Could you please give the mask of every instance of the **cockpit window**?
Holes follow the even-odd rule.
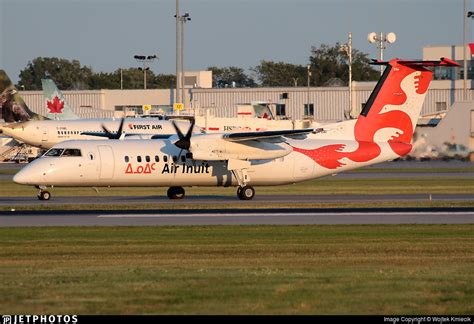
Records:
[[[79,149],[65,149],[61,156],[63,157],[65,156],[69,156],[78,157],[82,156],[81,154],[81,150]]]
[[[51,149],[45,153],[45,156],[54,157],[58,157],[63,153],[64,149],[53,148]]]
[[[72,156],[74,157],[78,157],[82,156],[81,151],[80,149],[67,149],[53,148],[46,152],[44,156],[53,157],[60,157],[58,156],[64,157],[68,157]]]

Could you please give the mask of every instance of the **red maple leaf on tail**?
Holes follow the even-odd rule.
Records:
[[[47,101],[47,105],[50,113],[57,114],[62,113],[62,110],[64,106],[64,102],[60,101],[58,97],[56,95],[51,103],[51,101]]]

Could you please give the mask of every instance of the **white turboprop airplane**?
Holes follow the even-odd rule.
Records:
[[[185,136],[176,128],[177,135],[167,140],[95,141],[69,141],[58,144],[42,157],[32,162],[15,175],[13,179],[16,183],[39,187],[39,200],[48,200],[51,195],[45,189],[49,186],[107,187],[112,186],[143,187],[168,186],[168,197],[172,199],[184,198],[184,186],[238,186],[237,195],[242,200],[252,199],[255,193],[253,186],[290,184],[394,159],[409,153],[412,147],[411,141],[433,73],[425,67],[438,66],[459,66],[456,62],[443,58],[439,61],[416,61],[395,59],[388,62],[378,62],[374,64],[386,66],[385,70],[357,120],[350,120],[333,125],[337,132],[320,132],[314,129],[241,133],[192,135],[190,130]]]
[[[0,126],[0,130],[6,135],[10,136],[19,141],[36,147],[48,149],[60,142],[67,140],[99,140],[104,138],[115,139],[123,137],[130,139],[167,138],[176,133],[170,120],[161,120],[154,118],[138,118],[116,119],[105,118],[97,119],[64,119],[65,117],[72,118],[76,117],[65,102],[63,97],[59,90],[50,83],[43,82],[43,86],[48,85],[47,92],[47,101],[50,112],[48,116],[59,119],[52,120],[32,112],[23,101],[12,84],[5,71],[0,70],[0,118],[7,123]],[[177,122],[180,128],[185,129],[190,126],[188,121]],[[194,131],[199,133],[200,129],[196,127]]]

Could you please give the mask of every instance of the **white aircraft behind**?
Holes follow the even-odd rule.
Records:
[[[169,187],[167,196],[172,199],[183,198],[185,194],[184,186],[238,186],[237,195],[242,200],[252,199],[255,193],[253,186],[290,184],[394,159],[407,154],[412,148],[411,141],[433,73],[425,67],[438,66],[460,66],[455,62],[443,58],[439,61],[414,61],[394,59],[388,62],[376,62],[387,67],[357,120],[345,121],[332,126],[339,132],[320,132],[314,129],[279,131],[192,135],[191,128],[185,135],[176,127],[177,135],[165,140],[147,140],[69,141],[58,144],[42,157],[32,162],[15,175],[13,179],[16,183],[37,186],[40,190],[38,196],[40,200],[48,200],[51,195],[45,189],[49,186],[97,187],[120,186],[132,187],[161,186]]]
[[[63,96],[58,89],[55,93],[51,83],[42,83],[47,85],[47,101],[50,111],[55,111],[54,118],[60,118],[52,120],[32,112],[24,102],[12,84],[5,71],[0,70],[0,119],[4,120],[7,124],[0,125],[0,129],[4,134],[12,137],[19,141],[36,147],[48,149],[61,141],[78,139],[83,140],[99,140],[104,138],[117,139],[125,136],[127,139],[138,138],[167,138],[175,133],[171,121],[154,118],[137,118],[117,119],[104,118],[94,119],[78,119],[66,120],[62,118],[77,118],[65,103]],[[188,129],[189,121],[176,122],[181,129]],[[196,127],[194,131],[199,133],[200,129]]]

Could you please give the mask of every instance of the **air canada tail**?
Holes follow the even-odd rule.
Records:
[[[64,97],[61,91],[57,87],[53,80],[49,79],[42,79],[43,94],[46,100],[48,111],[47,117],[51,119],[60,120],[65,120],[80,119],[73,111],[71,107]]]
[[[393,142],[410,143],[415,129],[432,76],[432,72],[426,67],[443,66],[460,66],[456,62],[442,57],[439,61],[419,61],[394,59],[388,62],[373,61],[372,65],[386,65],[384,73],[370,96],[355,125],[354,134],[357,141],[376,142]]]
[[[0,70],[0,120],[6,123],[23,122],[31,120],[42,120],[46,119],[45,117],[37,114],[31,111],[27,106],[12,83],[8,76],[4,70]]]

